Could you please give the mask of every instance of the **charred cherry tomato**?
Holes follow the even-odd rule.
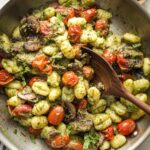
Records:
[[[73,25],[71,26],[70,26],[68,30],[68,34],[70,37],[71,42],[75,43],[78,42],[79,39],[82,33],[82,30],[80,26],[78,25]]]
[[[50,112],[48,116],[48,120],[50,124],[55,125],[59,125],[62,121],[64,118],[64,110],[62,106],[57,105],[57,106],[54,107]]]
[[[73,8],[69,8],[68,10],[67,8],[67,15],[64,19],[63,21],[66,26],[67,24],[69,19],[74,17],[75,15],[75,10]]]
[[[12,80],[13,82],[14,77],[5,70],[3,69],[1,70],[0,71],[0,86],[6,85],[7,84],[11,82]]]
[[[75,10],[75,16],[80,17],[82,16],[83,9],[84,8],[80,6],[76,9]]]
[[[52,140],[46,140],[47,145],[52,148],[57,149],[63,148],[68,144],[70,140],[68,135],[59,135],[55,136]]]
[[[95,29],[98,30],[103,30],[107,28],[107,21],[105,20],[99,19],[101,20],[97,20],[95,24]]]
[[[46,65],[46,67],[41,71],[44,73],[50,75],[52,72],[52,66],[53,65],[50,64]]]
[[[45,36],[49,35],[50,31],[51,33],[50,27],[50,23],[47,21],[40,21],[40,32]]]
[[[87,22],[90,22],[92,19],[96,14],[96,9],[94,8],[90,8],[92,9],[88,9],[84,11],[82,16],[85,18]]]
[[[12,113],[14,116],[18,116],[23,114],[30,113],[32,111],[32,107],[30,105],[26,104],[21,104],[23,105],[20,105],[14,108],[12,112]]]
[[[70,141],[66,147],[63,149],[68,150],[83,150],[83,145],[78,141]]]
[[[32,62],[32,67],[40,70],[41,72],[44,68],[45,70],[45,68],[48,63],[48,57],[46,55],[42,54],[39,55],[38,54]]]
[[[124,57],[122,53],[118,53],[117,56],[117,62],[119,66],[120,69],[123,70],[128,70],[129,68],[129,60],[125,58]]]
[[[109,50],[104,50],[103,55],[103,56],[107,61],[108,62],[111,64],[113,64],[116,60],[116,54],[113,52]]]
[[[32,78],[31,79],[29,82],[29,86],[32,87],[33,83],[36,82],[43,80],[41,78],[41,77],[36,76]]]
[[[41,131],[41,129],[35,129],[31,127],[29,127],[28,130],[29,133],[37,136],[38,135],[40,135]]]
[[[122,81],[124,81],[128,79],[133,79],[133,77],[129,74],[120,74],[122,75],[118,75],[119,79]]]
[[[72,71],[67,71],[69,72],[64,73],[62,79],[63,84],[70,87],[73,87],[78,83],[79,79],[77,75]]]
[[[117,125],[118,132],[121,133],[121,134],[126,136],[132,133],[134,130],[136,126],[136,125],[135,121],[131,119],[128,119],[123,121]]]
[[[114,130],[113,126],[111,126],[109,127],[103,131],[102,131],[106,140],[112,140],[114,137]]]
[[[83,109],[87,108],[88,102],[87,100],[83,99],[78,105],[78,109]]]
[[[84,66],[83,69],[83,73],[85,78],[87,79],[91,79],[94,73],[93,67],[92,69],[90,66]]]

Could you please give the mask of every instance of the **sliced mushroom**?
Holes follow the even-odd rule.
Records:
[[[90,131],[93,125],[93,121],[92,120],[89,116],[88,113],[84,112],[86,113],[79,113],[76,120],[70,123],[70,124],[72,127],[74,133],[85,132],[86,132]]]
[[[26,36],[30,35],[31,34],[37,34],[38,33],[40,29],[40,25],[38,19],[34,16],[26,16],[28,17],[24,17],[21,22],[22,24],[20,28],[21,35]]]
[[[26,42],[25,42],[24,46],[26,50],[31,52],[38,51],[41,47],[40,41],[36,39],[32,39],[30,40]]]
[[[36,99],[36,95],[32,92],[32,90],[29,86],[25,86],[27,87],[24,87],[22,91],[18,93],[18,97],[22,99],[23,100],[28,101],[32,101]]]
[[[63,105],[64,105],[65,115],[64,122],[67,123],[68,123],[74,120],[76,116],[76,111],[75,107],[72,103],[68,102],[64,102]]]

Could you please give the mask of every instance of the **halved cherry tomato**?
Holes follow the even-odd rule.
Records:
[[[40,32],[45,36],[49,35],[50,31],[51,33],[50,26],[50,22],[48,21],[40,21]]]
[[[35,129],[31,127],[29,127],[28,130],[29,133],[37,136],[38,135],[40,135],[41,131],[41,129]]]
[[[70,140],[68,135],[59,135],[55,136],[52,140],[46,140],[47,145],[51,147],[52,148],[58,149],[63,148],[68,144]]]
[[[62,81],[64,85],[71,87],[73,87],[78,83],[79,79],[77,75],[72,71],[67,71],[69,72],[66,72],[63,74]]]
[[[32,67],[40,70],[41,71],[45,68],[48,63],[48,57],[44,54],[39,54],[39,56],[38,54],[32,62]]]
[[[75,16],[80,17],[82,16],[83,8],[84,7],[80,6],[79,7],[75,9]]]
[[[5,70],[3,69],[1,70],[0,71],[0,86],[6,85],[7,84],[11,82],[12,80],[13,82],[14,77]]]
[[[52,72],[52,66],[53,65],[50,64],[46,65],[46,67],[41,71],[44,73],[50,75]]]
[[[18,116],[22,114],[30,113],[32,111],[32,107],[30,105],[26,104],[22,104],[18,106],[13,109],[12,113],[14,116]]]
[[[64,19],[63,21],[66,26],[67,24],[69,19],[74,17],[75,15],[75,10],[73,8],[69,8],[68,10],[67,8],[67,15]]]
[[[48,75],[52,73],[52,66],[50,63],[49,65],[48,58],[45,54],[40,54],[39,56],[38,54],[32,62],[32,67],[37,69],[43,72],[44,73],[48,74]]]
[[[132,74],[120,74],[122,75],[118,75],[119,79],[122,81],[124,81],[128,79],[132,79],[134,78],[130,75]]]
[[[83,99],[78,105],[78,109],[83,109],[87,108],[88,102],[87,100]]]
[[[78,141],[70,141],[66,147],[63,149],[68,150],[83,150],[83,145]]]
[[[48,116],[48,120],[50,124],[55,125],[59,125],[62,121],[64,118],[64,108],[61,106],[58,105],[54,107],[50,112]]]
[[[84,11],[82,15],[86,20],[88,22],[90,22],[92,19],[96,14],[96,9],[94,8],[90,8],[92,9],[88,9]]]
[[[101,20],[97,20],[95,25],[95,29],[98,30],[103,30],[107,28],[107,21],[105,20],[99,19]]]
[[[116,57],[117,58],[115,53],[113,51],[109,50],[104,50],[103,55],[104,58],[111,64],[112,64],[116,61]]]
[[[32,87],[33,83],[36,82],[43,80],[40,78],[42,77],[34,76],[36,77],[32,77],[29,82],[29,86]]]
[[[83,73],[85,78],[87,79],[91,79],[94,73],[93,67],[92,69],[90,66],[84,66],[83,69]]]
[[[114,130],[113,126],[111,126],[106,129],[101,132],[103,133],[106,140],[112,140],[114,137]]]
[[[70,37],[71,42],[75,43],[78,42],[79,39],[82,33],[82,30],[80,26],[78,25],[73,25],[71,26],[70,26],[68,30],[68,34]]]
[[[122,135],[126,135],[126,136],[132,133],[135,129],[136,125],[135,121],[131,119],[128,119],[123,121],[117,125],[118,132],[122,134]]]
[[[122,53],[121,52],[117,54],[117,62],[119,66],[120,69],[123,70],[128,70],[129,68],[129,60],[125,58],[124,57]]]

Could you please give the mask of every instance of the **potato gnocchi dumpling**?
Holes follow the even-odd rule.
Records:
[[[136,129],[136,121],[144,117],[145,112],[123,97],[116,97],[112,95],[105,95],[104,91],[106,87],[100,82],[95,84],[94,79],[97,73],[91,61],[91,56],[83,51],[81,47],[88,47],[101,56],[113,67],[117,73],[119,78],[127,90],[138,98],[142,103],[148,103],[148,93],[150,86],[150,57],[143,54],[142,48],[142,38],[133,32],[129,31],[120,35],[114,32],[110,29],[113,15],[110,11],[97,6],[95,0],[58,0],[58,2],[45,4],[39,8],[34,9],[24,16],[18,25],[15,26],[10,37],[4,33],[0,33],[0,52],[3,57],[0,57],[0,86],[6,94],[7,98],[6,104],[10,115],[16,122],[22,126],[31,134],[37,138],[41,138],[51,149],[60,149],[69,150],[73,149],[88,150],[98,150],[117,149],[122,147],[129,139],[125,136],[130,136]]]

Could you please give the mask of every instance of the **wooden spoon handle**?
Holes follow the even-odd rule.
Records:
[[[125,91],[122,95],[122,96],[133,103],[140,108],[145,112],[150,115],[150,105],[147,104],[142,102],[137,98],[133,95],[127,91]]]

